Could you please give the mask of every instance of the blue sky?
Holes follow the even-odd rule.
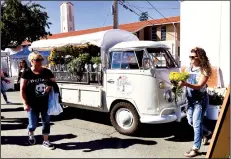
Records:
[[[92,28],[105,26],[112,25],[112,18],[111,9],[112,1],[71,1],[74,5],[74,12],[75,26],[75,30],[79,30]],[[60,33],[60,26],[61,28],[60,19],[60,5],[63,1],[34,1],[40,4],[45,7],[49,17],[49,21],[53,24],[49,27],[52,34],[56,33]],[[149,1],[155,7],[166,17],[172,16],[176,16],[180,15],[180,1]],[[142,11],[148,11],[149,15],[155,19],[160,18],[164,18],[158,13],[145,1],[128,1],[127,7],[128,6],[135,11],[140,14],[140,12],[134,8],[129,6],[129,4],[138,7]],[[139,21],[139,17],[135,14],[124,8],[120,5],[118,5],[119,16],[119,24],[123,24],[133,22]]]

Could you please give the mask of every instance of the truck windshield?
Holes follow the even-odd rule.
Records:
[[[154,63],[156,68],[169,68],[176,67],[175,62],[174,64],[174,59],[170,57],[172,56],[166,51],[168,50],[161,48],[160,48],[147,48],[148,53],[150,53],[151,57],[151,61],[152,59]]]
[[[109,63],[109,69],[139,69],[143,67],[142,60],[145,55],[143,50],[139,51],[116,51],[110,52]]]

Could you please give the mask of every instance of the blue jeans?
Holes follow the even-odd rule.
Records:
[[[194,131],[194,138],[193,149],[200,149],[203,136],[203,131],[206,130],[203,125],[203,121],[205,113],[208,103],[208,96],[206,93],[204,97],[201,101],[189,101],[187,115],[188,123],[193,127]]]
[[[40,112],[34,111],[31,109],[28,113],[28,121],[29,119],[28,130],[30,132],[34,132],[38,124],[38,121]],[[41,111],[42,127],[42,134],[45,135],[49,135],[50,133],[50,117],[47,113],[47,111],[43,111],[42,113]]]

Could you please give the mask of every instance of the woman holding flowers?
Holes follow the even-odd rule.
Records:
[[[189,77],[187,81],[187,82],[182,81],[178,82],[179,86],[186,86],[186,92],[188,103],[187,115],[188,123],[193,127],[194,131],[194,143],[192,148],[187,152],[185,154],[186,157],[194,157],[198,155],[199,153],[199,149],[200,149],[203,136],[203,130],[205,130],[203,127],[203,119],[206,108],[208,104],[208,95],[206,90],[207,84],[207,82],[212,73],[212,71],[210,63],[205,51],[201,48],[197,47],[193,49],[192,49],[189,57],[191,61],[191,67],[188,68],[184,71],[189,73]],[[212,134],[209,131],[207,135]]]

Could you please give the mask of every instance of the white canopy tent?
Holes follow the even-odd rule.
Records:
[[[1,70],[5,73],[6,73],[11,77],[7,77],[7,79],[11,81],[11,83],[7,83],[3,82],[4,88],[5,90],[9,90],[9,89],[13,90],[14,88],[14,77],[12,77],[12,71],[11,64],[9,59],[10,53],[9,51],[2,51],[1,49]]]
[[[126,31],[118,29],[112,29],[110,30],[104,31],[88,34],[63,38],[55,39],[42,40],[36,41],[31,44],[30,49],[41,51],[39,50],[50,50],[54,48],[59,47],[70,45],[80,45],[88,43],[93,44],[101,48],[101,54],[102,66],[104,67],[106,63],[107,54],[108,50],[116,44],[121,42],[130,41],[137,41],[139,40],[133,33]]]

